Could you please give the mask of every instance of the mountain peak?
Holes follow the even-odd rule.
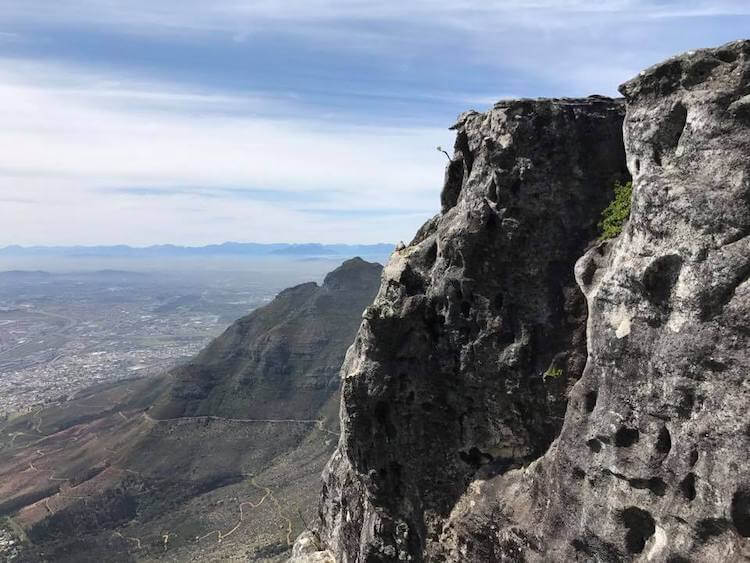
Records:
[[[383,265],[373,262],[368,262],[359,257],[355,257],[345,261],[338,268],[327,274],[324,280],[323,286],[329,289],[346,290],[360,289],[364,286],[371,286],[373,279],[379,279],[378,273],[382,271]]]

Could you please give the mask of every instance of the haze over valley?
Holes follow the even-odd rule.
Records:
[[[364,250],[382,262],[391,244],[366,248],[341,245],[333,249],[314,245],[301,246],[279,245],[252,250],[250,256],[242,245],[234,245],[234,255],[203,248],[180,248],[149,250],[126,248],[48,249],[0,249],[0,418],[73,396],[90,384],[156,375],[191,357],[240,316],[270,301],[281,289],[309,281],[319,281],[345,258]]]

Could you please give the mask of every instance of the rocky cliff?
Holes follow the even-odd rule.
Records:
[[[621,87],[626,103],[601,98],[501,102],[486,114],[468,113],[459,118],[455,155],[447,167],[441,214],[426,224],[409,246],[395,253],[386,267],[380,292],[365,318],[343,367],[342,438],[324,474],[318,553],[308,535],[297,542],[298,560],[330,557],[342,561],[708,561],[733,561],[750,559],[749,407],[750,213],[750,41],[686,54],[649,69]],[[622,235],[610,243],[595,244],[575,263],[595,238],[595,224],[626,161],[634,183],[631,218]]]

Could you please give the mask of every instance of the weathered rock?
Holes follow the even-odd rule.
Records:
[[[342,411],[343,438],[324,475],[320,536],[339,561],[435,560],[440,561],[750,561],[750,427],[746,415],[750,400],[750,280],[750,41],[743,41],[674,58],[647,70],[620,88],[627,100],[625,143],[634,186],[631,220],[616,241],[595,245],[575,266],[575,276],[589,306],[585,340],[581,328],[585,317],[571,282],[573,258],[585,246],[613,179],[619,175],[618,104],[604,99],[502,102],[487,114],[467,113],[459,121],[455,156],[446,173],[442,213],[426,224],[411,244],[390,259],[381,290],[345,360]],[[571,387],[563,429],[554,441],[568,386],[575,382],[585,362],[583,376]],[[543,376],[562,370],[559,381]]]
[[[613,183],[627,176],[622,138],[623,102],[599,97],[580,99],[503,101],[485,114],[470,112],[459,117],[455,153],[446,173],[442,213],[427,223],[408,246],[394,253],[384,272],[380,293],[364,315],[364,321],[343,366],[342,417],[344,436],[324,475],[322,539],[341,561],[417,559],[435,552],[445,518],[474,478],[496,476],[544,453],[561,428],[569,387],[580,375],[586,362],[585,301],[575,283],[572,266],[595,236],[598,217],[612,195]]]
[[[327,550],[323,550],[318,537],[313,532],[305,531],[297,538],[293,547],[292,556],[287,563],[336,563],[332,553]]]
[[[750,41],[686,54],[655,66],[621,87],[628,104],[624,130],[628,162],[634,178],[633,209],[628,226],[616,242],[590,250],[576,265],[576,276],[589,304],[587,367],[573,390],[561,435],[544,457],[525,468],[494,479],[476,481],[454,509],[442,537],[443,556],[448,560],[605,561],[741,561],[750,559],[750,426],[746,415],[750,404],[750,319],[750,121],[742,110],[750,88]]]

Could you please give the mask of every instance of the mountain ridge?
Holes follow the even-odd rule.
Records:
[[[338,437],[338,371],[361,319],[362,310],[373,300],[383,267],[358,258],[345,261],[320,284],[309,282],[282,291],[268,304],[237,320],[191,361],[160,376],[97,386],[80,392],[69,402],[50,406],[0,424],[0,532],[11,534],[23,549],[16,561],[136,561],[162,559],[168,561],[229,559],[240,545],[251,560],[283,561],[304,519],[312,521],[318,476]]]

